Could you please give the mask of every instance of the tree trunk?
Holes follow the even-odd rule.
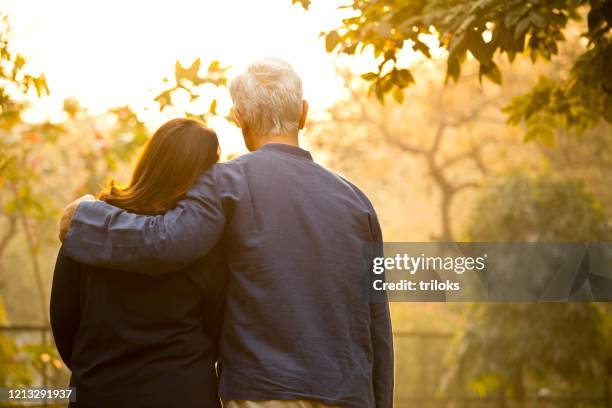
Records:
[[[441,215],[441,230],[442,228],[440,239],[441,242],[454,242],[454,237],[452,232],[451,217],[451,210],[452,194],[447,194],[449,193],[443,191],[440,205]]]
[[[3,235],[0,239],[0,275],[2,275],[4,271],[4,267],[3,263],[4,255],[10,243],[16,234],[17,226],[17,220],[15,216],[6,215],[8,221],[8,225]]]
[[[48,305],[46,293],[43,281],[42,274],[38,258],[38,250],[33,233],[30,229],[24,206],[16,185],[12,182],[11,187],[15,197],[16,203],[16,213],[24,233],[26,240],[28,250],[33,269],[37,291],[39,295],[41,316],[42,320],[45,324],[49,324],[48,311]]]

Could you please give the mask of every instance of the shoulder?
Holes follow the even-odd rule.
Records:
[[[260,160],[265,152],[255,151],[238,156],[231,160],[224,162],[217,163],[212,166],[210,170],[214,176],[221,176],[226,174],[230,174],[234,172],[239,171],[247,167],[252,163]]]
[[[364,192],[356,185],[343,176],[332,172],[333,175],[339,179],[343,183],[353,192],[360,202],[361,202],[370,210],[374,213],[374,208],[370,200]]]
[[[233,185],[244,180],[244,176],[248,171],[249,163],[259,158],[258,152],[253,152],[238,157],[229,161],[215,164],[208,170],[201,174],[190,190],[190,194],[195,193],[206,193],[215,192],[223,194],[229,187],[230,191]]]
[[[209,171],[210,177],[214,179],[218,186],[222,186],[229,183],[231,184],[235,182],[243,182],[249,173],[262,171],[263,167],[268,162],[266,159],[266,152],[257,150],[259,151],[247,153],[225,162],[214,164]]]
[[[376,215],[374,207],[367,195],[355,184],[342,175],[328,169],[319,163],[314,163],[320,170],[326,174],[329,179],[336,183],[334,190],[337,191],[341,189],[350,194],[354,201],[358,203],[367,211],[376,217]]]

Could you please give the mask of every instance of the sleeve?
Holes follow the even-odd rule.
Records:
[[[62,359],[68,368],[72,369],[71,364],[71,358],[76,336],[80,323],[80,273],[78,264],[74,261],[66,256],[62,247],[58,255],[53,276],[52,288],[50,302],[50,313],[51,325],[53,334],[57,348]]]
[[[189,192],[175,207],[162,215],[150,216],[134,214],[100,201],[84,202],[79,204],[64,243],[67,255],[79,262],[105,268],[158,275],[182,268],[207,254],[219,240],[224,228],[225,220],[220,197],[214,180],[212,169],[202,175]]]
[[[218,359],[219,349],[219,345],[224,317],[229,279],[229,272],[225,258],[223,243],[220,243],[204,258],[193,264],[187,268],[187,273],[200,289],[202,293],[203,301],[203,326],[205,331],[213,342],[215,349],[215,355]]]
[[[371,336],[374,357],[373,366],[373,386],[375,398],[376,408],[393,408],[394,381],[394,364],[393,337],[387,294],[383,291],[381,296],[370,302]],[[383,244],[382,231],[374,209],[372,207],[371,211],[370,224],[373,236],[375,257],[383,257]]]

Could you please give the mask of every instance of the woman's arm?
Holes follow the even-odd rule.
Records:
[[[54,272],[50,303],[50,311],[51,325],[56,345],[60,355],[67,367],[71,369],[71,359],[76,336],[80,323],[80,276],[79,265],[64,254],[64,248],[62,247],[59,252],[56,263]]]

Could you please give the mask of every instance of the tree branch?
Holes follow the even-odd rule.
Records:
[[[470,188],[476,188],[480,187],[480,184],[475,181],[470,181],[468,182],[464,182],[457,185],[453,187],[453,193],[457,193],[461,191],[462,190]]]
[[[5,231],[0,241],[0,256],[2,255],[15,235],[17,230],[17,221],[16,217],[5,214],[8,220],[8,227]]]

